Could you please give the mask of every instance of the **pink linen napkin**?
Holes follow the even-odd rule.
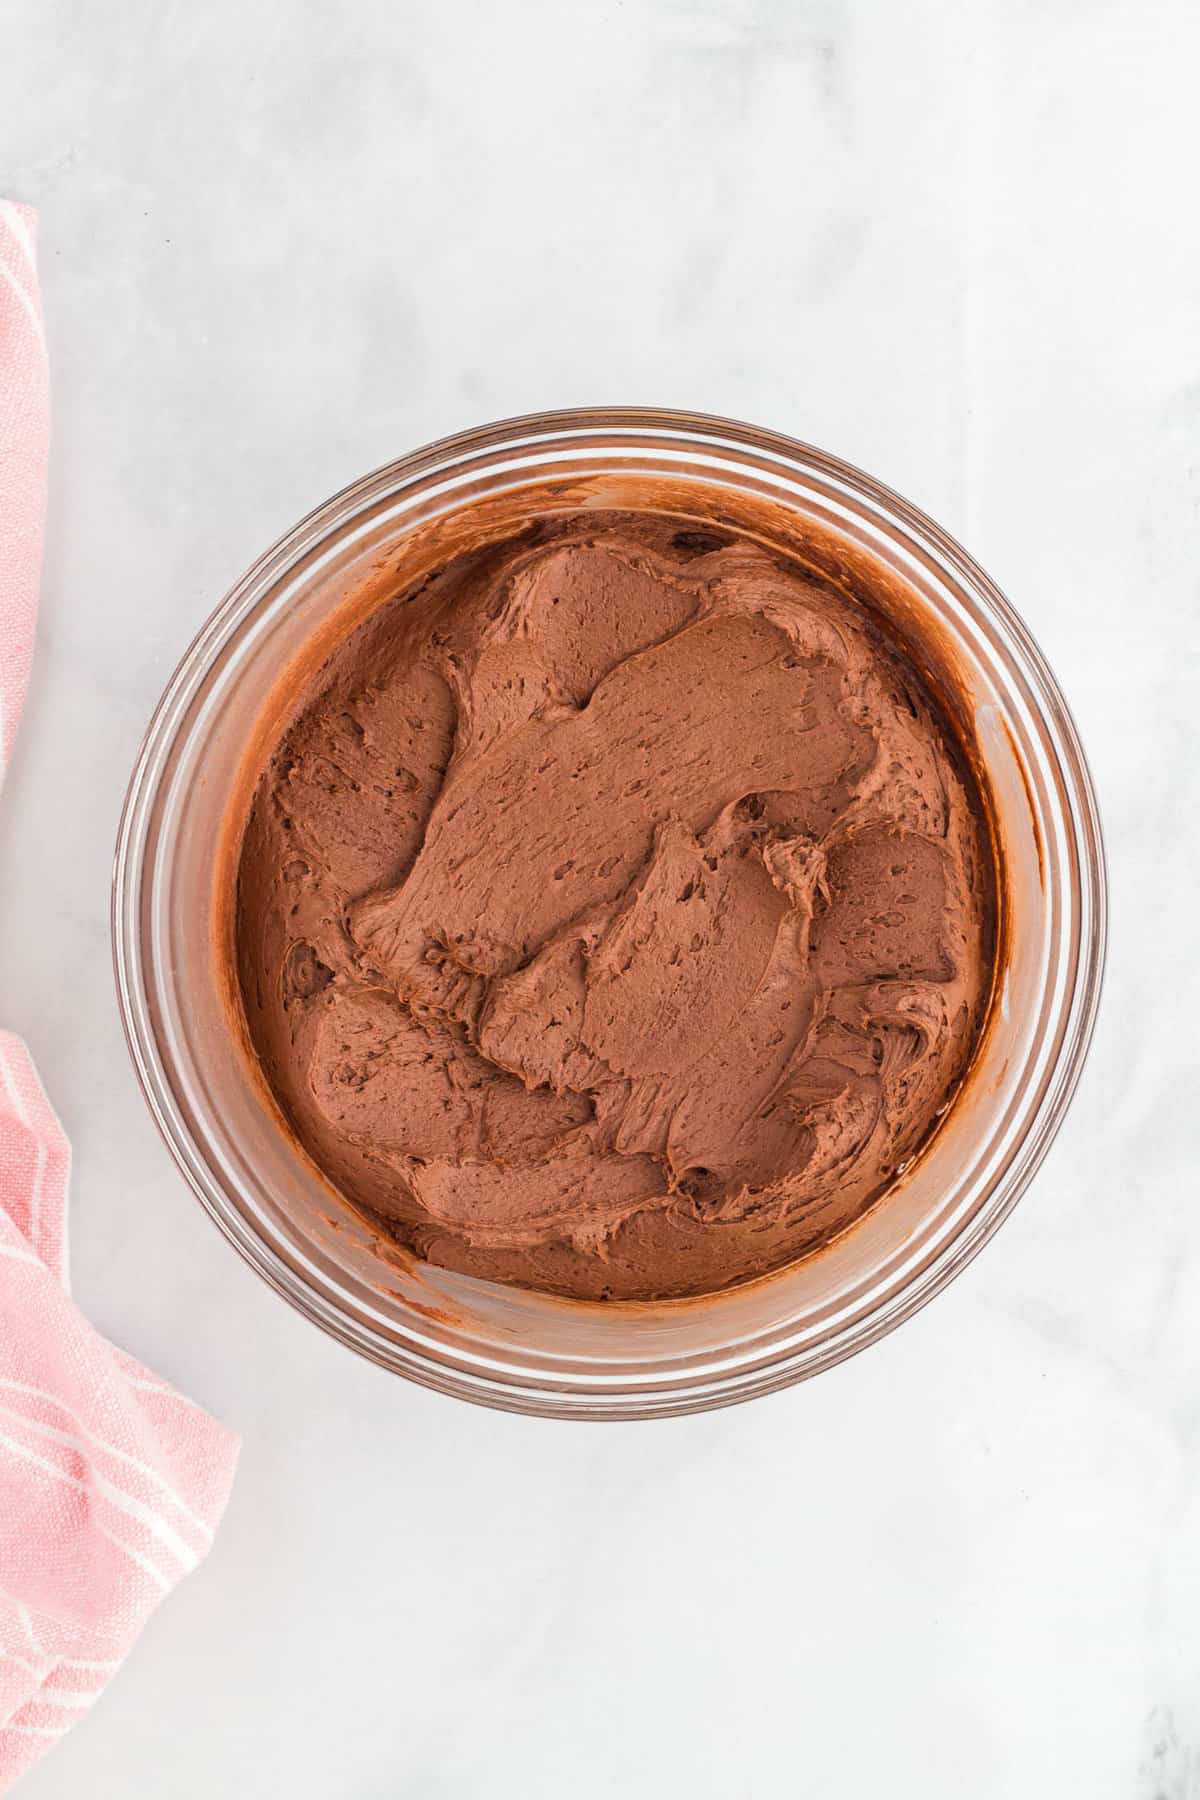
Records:
[[[6,1790],[88,1707],[120,1664],[154,1606],[205,1554],[228,1498],[239,1444],[233,1435],[94,1331],[69,1297],[65,1246],[70,1149],[20,1040],[0,1029],[0,1793]],[[48,417],[47,365],[35,267],[33,211],[0,199],[0,779],[11,750],[32,658],[44,510]]]

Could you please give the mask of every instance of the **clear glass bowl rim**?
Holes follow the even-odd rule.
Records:
[[[1107,879],[1103,838],[1094,786],[1073,718],[1050,666],[1016,610],[968,552],[921,510],[869,475],[833,455],[774,431],[702,413],[638,407],[555,410],[498,421],[435,441],[370,472],[311,511],[251,565],[214,610],[181,658],[152,716],[131,776],[117,836],[112,891],[113,960],[120,1013],[137,1080],[156,1124],[183,1175],[223,1234],[273,1288],[326,1332],[366,1357],[423,1385],[485,1405],[546,1416],[606,1419],[672,1415],[732,1404],[793,1384],[866,1348],[924,1305],[965,1267],[1006,1219],[1039,1168],[1069,1106],[1091,1042],[1102,985],[1107,933]],[[174,1100],[169,1062],[153,1029],[149,1000],[157,977],[142,941],[141,916],[150,812],[188,702],[252,611],[319,545],[410,488],[469,462],[474,471],[514,454],[549,451],[598,439],[610,450],[652,451],[658,444],[748,453],[783,466],[785,473],[832,483],[842,504],[872,509],[934,562],[1011,646],[1053,752],[1074,836],[1081,929],[1062,1006],[1066,1020],[1056,1057],[1003,1169],[961,1233],[942,1244],[906,1287],[829,1339],[695,1384],[574,1394],[560,1381],[540,1381],[535,1370],[520,1382],[404,1349],[313,1289],[261,1234],[253,1233],[221,1187]]]

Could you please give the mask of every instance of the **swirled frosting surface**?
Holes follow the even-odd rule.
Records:
[[[259,778],[240,852],[236,921],[237,971],[252,1044],[292,1131],[347,1201],[424,1259],[484,1277],[586,1299],[699,1295],[760,1274],[812,1250],[856,1220],[928,1135],[962,1079],[987,1004],[996,895],[983,809],[953,733],[915,665],[868,606],[815,573],[734,536],[632,514],[574,515],[456,560],[412,592],[382,605],[305,684]]]

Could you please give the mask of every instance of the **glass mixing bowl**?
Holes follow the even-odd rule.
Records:
[[[197,1195],[238,1251],[278,1292],[330,1334],[386,1367],[436,1389],[484,1404],[552,1416],[619,1418],[683,1413],[741,1401],[812,1375],[881,1337],[944,1287],[996,1230],[1030,1181],[1063,1117],[1085,1057],[1101,986],[1106,882],[1094,791],[1074,726],[1050,668],[1012,607],[970,557],[928,518],[877,482],[830,456],[776,434],[713,417],[632,408],[544,414],[482,427],[419,450],[358,481],[305,518],[241,578],[188,649],[155,712],[132,776],[117,843],[113,897],[114,952],[120,1005],[137,1076],[165,1141]],[[835,542],[844,567],[864,559],[892,588],[901,626],[959,696],[996,817],[1003,892],[1000,964],[990,1018],[965,1084],[928,1145],[860,1223],[818,1254],[754,1283],[703,1299],[655,1304],[586,1304],[472,1280],[407,1259],[379,1256],[369,1227],[341,1209],[285,1132],[233,1033],[216,945],[229,904],[231,868],[219,851],[230,808],[245,803],[249,747],[289,662],[318,632],[347,630],[380,593],[396,590],[405,556],[419,544],[450,540],[464,507],[503,525],[565,508],[647,504],[658,510],[711,524],[713,513],[792,550]]]

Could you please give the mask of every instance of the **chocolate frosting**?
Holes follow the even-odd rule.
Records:
[[[701,1294],[762,1274],[814,1249],[856,1220],[925,1141],[962,1079],[988,1002],[996,891],[983,806],[952,727],[911,658],[864,599],[746,539],[636,514],[576,514],[456,559],[413,592],[381,605],[302,686],[258,781],[239,858],[235,956],[247,1026],[264,1074],[298,1140],[343,1198],[422,1258],[475,1275],[581,1298],[651,1299]]]

